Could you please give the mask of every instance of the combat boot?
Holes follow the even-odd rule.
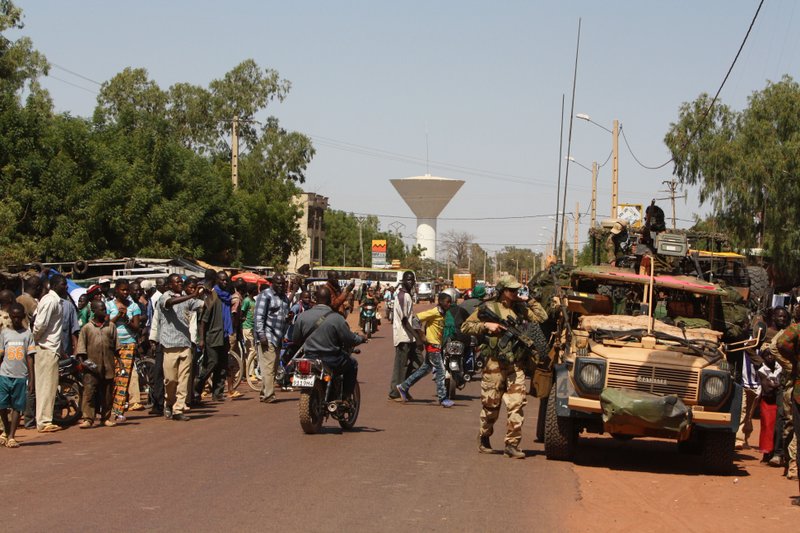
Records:
[[[493,452],[492,448],[490,443],[489,436],[483,436],[479,434],[478,439],[478,449],[480,453],[492,454]]]
[[[525,453],[520,450],[516,447],[509,445],[507,445],[504,450],[504,455],[507,457],[517,459],[525,459]]]

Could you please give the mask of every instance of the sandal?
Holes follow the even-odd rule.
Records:
[[[236,390],[233,390],[229,395],[230,398],[232,399],[240,397],[244,395],[240,392]]]
[[[20,447],[20,444],[13,438],[9,438],[5,444],[6,448],[16,448]]]
[[[6,433],[2,433],[1,435],[0,433],[0,446],[5,446],[8,440],[7,434]]]
[[[37,431],[40,433],[47,433],[59,431],[63,428],[54,424],[47,424]]]

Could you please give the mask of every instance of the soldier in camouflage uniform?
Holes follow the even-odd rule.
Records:
[[[518,289],[523,286],[512,276],[503,276],[496,285],[497,297],[480,305],[462,325],[461,332],[471,335],[486,335],[487,340],[481,348],[481,353],[487,356],[481,386],[481,397],[482,407],[480,418],[479,442],[478,446],[481,453],[493,453],[489,439],[493,432],[493,426],[499,415],[501,401],[505,403],[507,411],[507,426],[504,455],[511,458],[524,459],[525,455],[519,448],[524,417],[523,409],[526,403],[525,368],[530,355],[517,347],[517,343],[510,342],[502,343],[504,327],[500,323],[482,321],[478,318],[481,308],[485,306],[503,318],[524,316],[526,320],[541,323],[547,319],[547,313],[538,302],[532,299],[528,305],[518,296]]]
[[[788,405],[783,406],[792,413],[794,425],[794,443],[800,440],[800,403],[800,324],[794,323],[785,329],[781,335],[776,337],[774,343],[779,355],[776,359],[784,371],[790,378],[788,393],[783,397]],[[800,495],[793,499],[793,505],[800,505]],[[798,459],[795,453],[795,463]]]

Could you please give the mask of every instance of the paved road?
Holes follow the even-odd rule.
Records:
[[[355,431],[343,433],[335,422],[328,422],[322,435],[303,435],[297,419],[297,393],[281,393],[279,404],[265,405],[243,384],[244,398],[193,410],[191,422],[173,422],[134,414],[128,423],[115,428],[72,429],[50,435],[20,434],[25,445],[17,450],[0,450],[0,479],[6,490],[3,507],[6,531],[176,530],[190,528],[196,531],[250,530],[323,531],[465,531],[520,530],[565,531],[564,515],[574,516],[580,507],[578,481],[570,464],[544,461],[541,445],[533,444],[536,400],[530,402],[522,447],[529,457],[522,461],[478,454],[476,448],[479,384],[472,382],[452,409],[443,409],[435,402],[433,382],[426,378],[412,390],[417,400],[409,405],[386,400],[393,349],[386,326],[359,356],[362,408]],[[492,444],[501,446],[505,421],[502,415]]]

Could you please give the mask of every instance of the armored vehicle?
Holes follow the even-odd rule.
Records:
[[[604,265],[577,268],[572,271],[568,286],[561,288],[557,296],[562,313],[556,338],[554,384],[550,390],[545,423],[545,452],[548,459],[572,460],[582,433],[608,433],[617,438],[653,437],[674,440],[682,451],[702,454],[704,467],[713,472],[728,472],[733,466],[735,437],[741,409],[742,389],[734,380],[734,367],[726,359],[730,351],[745,349],[747,343],[728,345],[722,343],[723,332],[713,329],[720,308],[718,304],[725,291],[717,285],[696,277],[669,275],[641,274],[633,270]]]

